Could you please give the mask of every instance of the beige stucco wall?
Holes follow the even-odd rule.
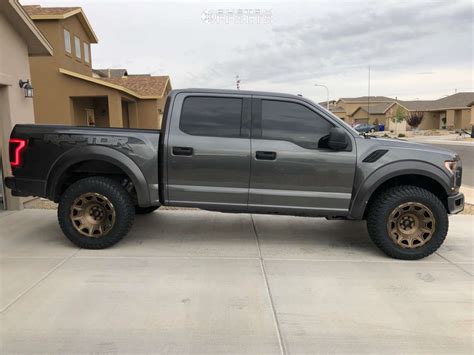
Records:
[[[446,113],[446,128],[449,129],[453,129],[455,125],[455,110],[447,110]]]
[[[34,123],[33,104],[32,98],[25,98],[23,90],[19,87],[18,82],[20,79],[25,80],[30,78],[27,46],[19,35],[11,26],[4,16],[0,12],[0,45],[3,49],[8,48],[8,51],[4,50],[0,51],[0,125],[1,130],[0,139],[0,151],[2,158],[2,169],[6,177],[10,174],[10,170],[8,152],[8,142],[11,131],[14,125],[20,123]],[[8,209],[15,209],[21,208],[22,200],[16,197],[12,197],[8,189],[5,195]]]
[[[371,114],[369,118],[369,123],[372,124],[377,124],[375,123],[381,124],[385,124],[385,115],[381,114]]]
[[[357,111],[351,116],[353,121],[355,124],[368,122],[368,113],[361,109]]]
[[[74,51],[74,34],[81,38],[81,43],[88,42],[88,37],[77,17],[74,16],[65,20],[34,21],[53,46],[55,54],[51,57],[30,57],[33,85],[35,89],[35,114],[37,123],[76,125],[85,123],[85,108],[98,102],[91,97],[105,97],[109,107],[104,107],[104,102],[100,100],[99,109],[95,109],[96,124],[103,127],[109,122],[111,127],[122,127],[123,123],[122,110],[122,100],[129,102],[129,116],[130,126],[140,128],[159,128],[159,118],[158,107],[164,107],[164,101],[158,104],[156,99],[142,100],[118,90],[59,73],[59,67],[73,72],[92,77],[91,65],[84,62],[83,50],[81,46],[82,56],[81,60],[77,60]],[[71,33],[72,56],[66,53],[64,45],[64,27]],[[134,102],[139,107],[133,107]]]
[[[141,100],[137,102],[138,116],[138,124],[139,128],[159,129],[160,123],[158,120],[158,104],[157,100]]]
[[[422,130],[433,129],[438,129],[440,125],[440,120],[439,113],[437,112],[432,112],[426,111],[425,113],[424,111],[423,119],[418,129]]]
[[[456,128],[460,128],[468,130],[470,130],[471,126],[470,119],[471,121],[471,110],[469,109],[463,109],[465,110],[460,110],[460,113],[459,126],[456,126]]]

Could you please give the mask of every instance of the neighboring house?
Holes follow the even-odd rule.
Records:
[[[9,175],[10,171],[8,142],[10,133],[14,125],[18,123],[34,123],[33,98],[24,96],[30,95],[19,84],[20,80],[24,81],[31,80],[29,61],[29,56],[45,56],[50,57],[54,51],[47,40],[34,24],[17,0],[0,0],[0,7],[0,158],[0,208],[16,209],[21,208],[22,199],[11,196],[10,191],[4,191],[2,175]]]
[[[354,125],[360,123],[373,123],[375,117],[369,120],[369,116],[373,114],[373,107],[376,107],[377,116],[384,106],[395,101],[395,99],[382,96],[373,96],[369,97],[365,96],[364,97],[348,98],[341,98],[334,103],[334,109],[330,110],[339,117],[348,123]],[[362,107],[362,111],[358,110]]]
[[[98,74],[104,70],[92,70],[91,45],[99,41],[81,7],[43,7],[36,5],[23,7],[54,48],[54,56],[47,58],[31,58],[30,62],[35,92],[35,115],[36,123],[78,125],[89,125],[104,127],[160,128],[165,99],[171,88],[169,76],[140,76],[137,81],[134,76],[128,77],[125,68],[117,76],[104,73]],[[104,71],[115,72],[113,68]]]
[[[401,107],[409,115],[414,112],[423,112],[423,119],[419,129],[469,129],[474,123],[472,108],[472,104],[474,101],[474,92],[461,92],[436,100],[418,100],[412,101],[398,100],[395,98],[381,96],[350,98],[342,98],[338,100],[330,107],[330,111],[348,123],[354,125],[360,123],[385,124],[385,130],[405,130],[410,129],[404,121],[400,124],[395,124],[392,120],[398,107]]]
[[[474,101],[474,92],[461,92],[437,100],[427,101],[400,101],[400,104],[410,112],[416,111],[420,111],[424,113],[424,117],[419,129],[469,129],[474,122],[471,119],[472,111],[472,107],[468,106]]]

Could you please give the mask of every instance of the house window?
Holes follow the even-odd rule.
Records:
[[[74,36],[75,44],[75,50],[76,56],[79,60],[81,57],[81,43],[80,39],[76,36]]]
[[[85,43],[83,43],[84,47],[84,59],[86,63],[90,63],[90,57],[89,48],[89,44]]]
[[[71,38],[70,34],[68,30],[64,29],[64,38],[65,50],[67,53],[71,53]]]

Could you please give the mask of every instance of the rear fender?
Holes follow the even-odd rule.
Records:
[[[137,194],[138,202],[141,207],[145,207],[150,206],[150,199],[147,182],[145,177],[135,162],[122,153],[109,147],[103,146],[81,146],[69,150],[60,156],[55,162],[48,173],[47,182],[46,193],[48,197],[53,200],[56,195],[56,191],[61,178],[66,171],[72,166],[78,163],[89,160],[95,160],[107,162],[116,166],[126,173],[131,180],[135,188]]]

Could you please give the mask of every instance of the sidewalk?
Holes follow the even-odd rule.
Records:
[[[439,144],[462,145],[469,145],[474,147],[474,139],[468,138],[464,138],[456,134],[451,134],[447,135],[431,136],[427,136],[417,135],[417,136],[402,138],[409,141],[413,141],[421,143],[434,143]]]
[[[464,186],[465,185],[461,186],[461,191],[464,195],[465,199],[465,203],[469,204],[474,205],[474,187]]]
[[[0,216],[0,259],[1,301],[0,336],[2,353],[171,353],[232,354],[404,353],[454,354],[472,352],[473,216],[459,215],[450,217],[450,230],[445,244],[433,255],[420,261],[408,262],[387,258],[370,242],[364,222],[346,221],[328,221],[324,219],[240,214],[226,214],[197,211],[158,211],[147,216],[138,216],[131,233],[116,246],[105,250],[79,250],[62,236],[53,210],[25,210]]]

